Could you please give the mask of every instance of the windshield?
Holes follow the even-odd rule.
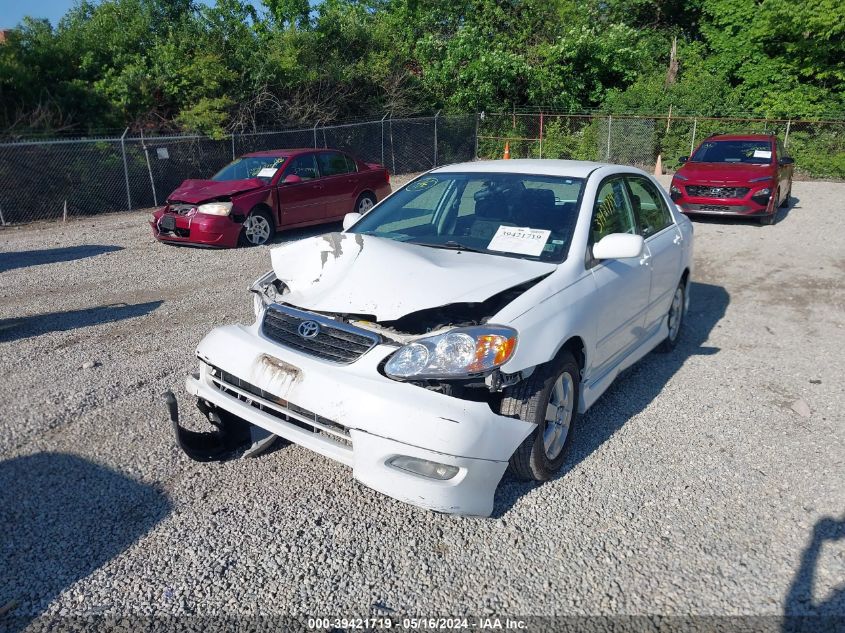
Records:
[[[213,176],[211,180],[218,181],[226,181],[239,180],[253,178],[259,178],[268,182],[282,165],[287,157],[283,156],[263,157],[243,157],[235,160],[226,166]]]
[[[565,259],[574,229],[583,180],[576,178],[497,173],[431,173],[413,181],[387,199],[358,222],[349,231],[438,248],[484,252],[492,255],[516,257],[541,261],[561,262]]]
[[[737,140],[733,141],[705,141],[697,150],[690,160],[696,162],[721,163],[770,164],[772,156],[772,145],[770,140]]]

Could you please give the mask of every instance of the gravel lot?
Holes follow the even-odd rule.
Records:
[[[651,355],[625,374],[581,421],[565,475],[538,487],[506,477],[498,489],[494,519],[470,519],[436,514],[393,501],[355,483],[348,469],[291,444],[258,459],[206,465],[190,462],[174,445],[161,394],[173,387],[190,422],[200,424],[199,414],[184,395],[183,375],[195,369],[194,347],[214,325],[253,319],[247,284],[270,268],[269,249],[214,251],[163,246],[153,241],[143,212],[0,230],[0,608],[12,601],[11,615],[293,614],[366,615],[381,607],[419,615],[498,614],[845,614],[845,398],[844,184],[795,182],[792,207],[773,227],[727,222],[697,222],[695,284],[682,344],[672,355]],[[279,241],[315,234],[321,229],[285,234]]]

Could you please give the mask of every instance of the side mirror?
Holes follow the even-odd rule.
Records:
[[[362,214],[355,212],[345,214],[343,221],[343,231],[349,228],[357,222],[362,216]]]
[[[794,159],[791,157],[781,157],[779,161],[779,165],[783,166],[790,165],[794,164]]]
[[[302,178],[295,174],[289,174],[283,179],[283,184],[295,184],[303,182]]]
[[[678,162],[682,164],[688,162],[689,158],[688,156],[683,156],[678,159]]]
[[[605,236],[593,246],[593,257],[598,260],[634,258],[642,255],[644,247],[644,240],[642,236],[625,233],[614,233]]]

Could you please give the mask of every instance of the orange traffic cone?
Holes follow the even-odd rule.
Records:
[[[663,170],[662,167],[662,159],[661,154],[658,154],[654,170],[654,176],[658,176],[662,175]]]
[[[509,141],[506,141],[503,157],[503,159],[509,159],[511,158],[509,145]]]

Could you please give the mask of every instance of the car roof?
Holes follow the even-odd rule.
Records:
[[[472,173],[513,173],[556,176],[563,176],[577,178],[584,178],[597,169],[603,167],[619,167],[621,166],[598,162],[552,159],[513,159],[509,160],[489,160],[458,163],[434,169],[431,173],[467,172]]]
[[[773,140],[775,136],[768,134],[747,134],[743,135],[739,134],[726,134],[722,135],[714,135],[704,140],[727,140],[729,141],[734,140],[738,141],[753,140]]]
[[[342,150],[331,148],[292,148],[288,149],[280,149],[268,150],[248,153],[241,155],[244,157],[270,157],[293,156],[305,153],[319,151],[333,151],[347,153]]]

